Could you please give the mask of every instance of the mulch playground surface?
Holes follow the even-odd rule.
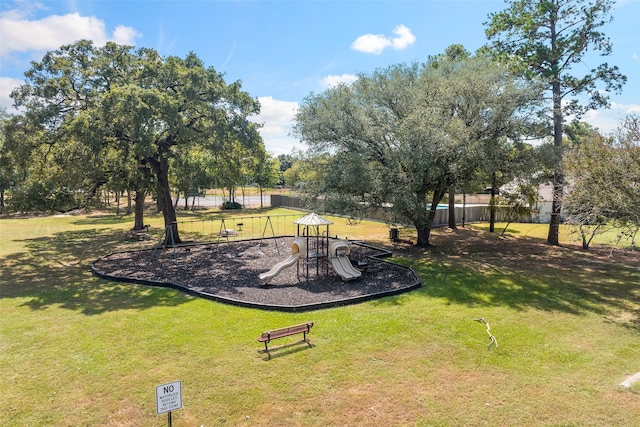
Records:
[[[294,237],[279,237],[267,239],[210,243],[193,245],[113,253],[100,258],[92,264],[92,271],[98,276],[111,280],[174,288],[209,299],[245,306],[284,311],[302,311],[348,304],[408,291],[421,286],[420,280],[412,269],[383,260],[391,254],[384,250],[355,242],[351,243],[350,262],[357,267],[358,263],[367,262],[361,278],[344,282],[332,269],[326,258],[303,260],[284,269],[266,286],[260,281],[259,274],[268,271],[277,263],[289,257]]]

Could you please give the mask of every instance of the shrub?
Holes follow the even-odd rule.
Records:
[[[225,210],[241,210],[243,207],[240,203],[228,201],[227,201],[222,204],[222,209]]]

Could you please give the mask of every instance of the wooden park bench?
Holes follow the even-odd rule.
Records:
[[[265,346],[265,351],[270,355],[268,345],[268,343],[272,340],[302,333],[303,335],[303,340],[299,342],[305,342],[310,345],[309,341],[306,336],[310,331],[311,327],[313,326],[313,322],[308,322],[300,324],[277,329],[270,330],[263,332],[261,336],[256,340],[259,342],[264,342]]]

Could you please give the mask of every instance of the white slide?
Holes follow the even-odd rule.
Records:
[[[260,280],[264,282],[265,285],[268,284],[271,279],[280,273],[283,269],[292,265],[296,263],[299,258],[299,254],[297,253],[291,255],[286,259],[274,265],[268,272],[262,273],[259,276]]]
[[[334,271],[345,281],[359,278],[363,274],[352,265],[347,256],[339,255],[341,256],[337,256],[331,257],[331,260]]]
[[[338,239],[339,240],[334,240],[329,243],[329,249],[331,256],[331,261],[334,271],[345,281],[359,278],[362,274],[361,271],[357,270],[351,263],[348,257],[350,250],[350,245],[348,240],[344,240]]]
[[[285,268],[291,266],[296,263],[302,254],[306,257],[306,242],[305,238],[301,237],[297,237],[292,245],[291,254],[288,258],[274,265],[268,272],[262,273],[259,276],[260,279],[265,285],[269,283],[270,280],[276,276]]]

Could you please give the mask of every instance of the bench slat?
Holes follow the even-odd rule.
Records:
[[[301,333],[305,334],[305,341],[309,341],[306,338],[306,334],[310,332],[311,327],[313,326],[313,322],[305,322],[307,323],[287,327],[270,330],[263,332],[261,336],[256,340],[265,343],[265,348],[268,353],[268,348],[267,344],[270,340],[280,338],[297,334]]]

